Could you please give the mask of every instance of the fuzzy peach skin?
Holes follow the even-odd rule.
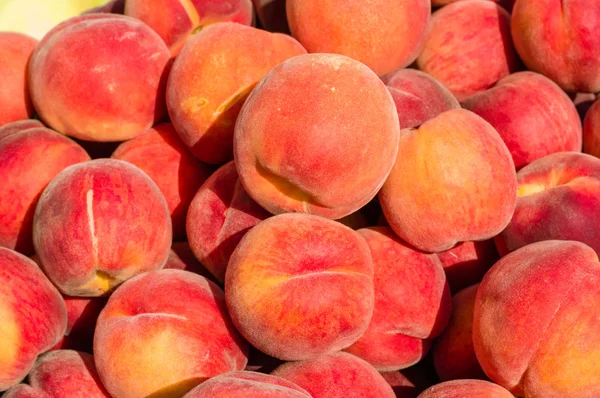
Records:
[[[390,92],[396,106],[400,124],[400,129],[417,127],[426,121],[448,110],[460,108],[460,104],[450,91],[439,82],[429,75],[416,69],[401,69],[386,76],[382,79]]]
[[[70,350],[60,350],[48,352],[39,357],[28,376],[28,384],[20,384],[7,391],[3,398],[57,398],[61,397],[76,398],[110,398],[100,381],[95,367],[93,355],[87,353]]]
[[[453,294],[463,289],[480,282],[485,274],[499,258],[493,239],[482,241],[476,241],[462,242],[450,249],[436,254],[440,261],[444,269],[450,290]]]
[[[262,352],[282,360],[300,360],[313,358],[348,347],[364,333],[372,316],[374,303],[373,264],[367,243],[358,233],[339,223],[318,216],[303,214],[283,214],[265,220],[254,227],[244,236],[231,257],[226,273],[225,288],[227,303],[233,322],[247,340]]]
[[[189,242],[173,242],[167,261],[165,264],[164,269],[176,269],[189,271],[203,276],[216,283],[218,283],[214,277],[203,264],[201,264],[195,256],[188,243]]]
[[[302,212],[338,219],[350,214],[364,206],[375,196],[387,177],[397,156],[399,135],[399,121],[393,100],[382,81],[364,65],[345,56],[332,54],[309,54],[295,57],[274,68],[256,87],[244,105],[236,124],[234,146],[235,160],[241,182],[250,196],[271,213]]]
[[[534,398],[575,397],[579,398],[596,397],[600,395],[600,317],[597,308],[600,298],[600,263],[593,249],[580,242],[548,240],[531,244],[505,256],[486,274],[478,290],[474,307],[473,340],[476,355],[484,371],[492,380],[508,389],[516,395]]]
[[[454,3],[440,9],[433,14],[429,26],[424,48],[417,60],[418,68],[434,77],[443,84],[461,101],[478,92],[488,89],[501,79],[520,69],[520,63],[510,38],[510,14],[503,8],[493,2],[481,0],[468,0]]]
[[[600,3],[595,1],[577,0],[564,1],[552,0],[519,0],[515,5],[512,12],[512,37],[517,50],[528,69],[541,73],[553,80],[566,91],[574,91],[594,93],[600,91],[600,43],[596,38],[596,33],[600,26]]]
[[[173,56],[177,56],[180,50],[194,34],[211,24],[228,21],[245,25],[251,25],[253,21],[253,6],[251,0],[155,0],[151,1],[143,0],[126,0],[124,11],[126,15],[139,19],[156,31],[168,46]]]
[[[502,231],[509,222],[515,208],[517,184],[514,164],[506,146],[494,128],[482,118],[467,110],[458,109],[445,112],[426,122],[417,129],[402,130],[398,160],[379,194],[379,199],[386,219],[391,227],[403,240],[422,251],[437,252],[452,248],[458,242],[490,239]]]
[[[535,160],[552,153],[567,151],[582,151],[582,125],[575,105],[559,86],[544,76],[533,72],[526,71],[513,74],[499,81],[494,87],[472,96],[462,103],[463,108],[470,110],[482,117],[492,125],[500,135],[510,151],[517,169],[521,168]]]
[[[393,390],[381,375],[367,362],[353,355],[343,352],[337,352],[320,356],[314,359],[296,362],[289,362],[278,367],[270,374],[292,381],[305,390],[314,398],[360,398],[364,397],[395,398]]]
[[[583,130],[583,151],[588,154],[600,158],[600,101],[595,101],[585,115]]]
[[[256,398],[313,398],[310,394],[298,386],[294,383],[279,377],[255,372],[245,371],[233,371],[212,378],[197,387],[184,396],[184,398],[229,398],[233,397]]]
[[[252,89],[271,69],[289,58],[306,53],[305,49],[294,39],[286,35],[268,32],[251,27],[233,23],[219,23],[208,27],[193,36],[174,62],[168,81],[167,92],[167,107],[173,124],[183,141],[200,160],[213,164],[219,164],[233,159],[233,136],[236,119],[241,108]]]
[[[422,49],[431,12],[430,0],[358,0],[341,2],[333,0],[287,0],[286,5],[287,20],[293,36],[299,40],[310,53],[333,53],[345,55],[363,63],[380,76],[407,66],[415,60]]]
[[[208,378],[233,370],[243,370],[247,362],[248,347],[233,326],[228,315],[223,291],[215,284],[205,278],[187,271],[169,269],[145,273],[128,280],[112,294],[98,320],[94,343],[95,362],[104,385],[113,396],[121,398],[138,397],[160,397],[179,398]]]
[[[494,240],[501,256],[531,243],[552,239],[580,241],[590,246],[600,254],[600,236],[597,229],[600,224],[600,160],[590,155],[574,152],[565,152],[549,155],[532,163],[518,172],[518,197],[515,212],[506,228]]]
[[[289,27],[286,14],[286,0],[252,0],[257,17],[263,29],[272,32],[290,33]]]
[[[435,255],[429,255],[413,249],[396,237],[392,230],[386,227],[372,227],[357,231],[366,241],[369,246],[374,265],[375,304],[372,319],[366,332],[353,344],[344,350],[365,360],[380,371],[391,371],[409,367],[420,361],[429,350],[431,339],[440,334],[448,324],[451,311],[451,299],[443,268]]]
[[[33,38],[23,34],[14,32],[0,32],[0,65],[2,65],[2,71],[0,74],[0,127],[8,123],[28,118],[32,116],[34,112],[29,93],[29,89],[27,83],[27,73],[28,63],[30,56],[38,42]]]
[[[211,174],[210,170],[193,156],[181,141],[172,125],[167,122],[156,126],[144,133],[120,145],[111,156],[114,159],[124,160],[138,167],[148,175],[157,185],[167,201],[171,216],[173,231],[173,239],[178,240],[185,239],[185,225],[188,208],[197,190]]]
[[[503,398],[514,398],[510,392],[498,385],[487,381],[471,379],[463,379],[444,382],[431,387],[418,396],[417,398]]]
[[[6,248],[0,248],[0,320],[0,358],[0,391],[4,391],[23,380],[32,367],[38,355],[48,350],[56,344],[64,334],[67,326],[67,312],[64,300],[56,289],[33,261],[18,253]]]
[[[2,176],[0,186],[0,246],[7,247],[28,255],[33,253],[32,229],[34,212],[39,198],[47,184],[64,169],[71,165],[90,160],[88,154],[78,145],[70,139],[49,129],[42,127],[35,127],[11,133],[6,128],[4,138],[0,138],[0,176]]]
[[[478,362],[473,345],[472,334],[474,305],[479,283],[457,292],[452,298],[452,313],[449,325],[438,338],[434,340],[432,351],[434,365],[437,374],[442,381],[461,379],[478,379],[487,380],[486,376]]]
[[[113,290],[117,285],[139,273],[162,268],[167,260],[172,239],[170,217],[166,202],[155,183],[140,169],[124,161],[109,159],[99,159],[68,167],[56,176],[44,191],[36,207],[33,230],[34,245],[44,271],[63,293],[73,296],[100,296]]]
[[[166,110],[164,97],[166,82],[166,73],[170,56],[168,49],[159,36],[141,21],[126,16],[111,14],[90,14],[65,21],[56,27],[44,37],[31,58],[29,72],[29,85],[34,106],[44,123],[63,134],[90,141],[120,141],[132,138],[144,132],[163,116]]]
[[[90,298],[65,296],[63,294],[67,310],[67,327],[64,338],[52,349],[67,349],[85,352],[92,353],[94,331],[99,314],[106,304],[106,299],[97,297]]]
[[[8,123],[0,127],[0,140],[13,134],[30,129],[34,128],[45,127],[42,123],[37,120],[33,119],[26,119]]]
[[[220,283],[224,282],[226,269],[232,254],[245,233],[261,221],[272,216],[249,197],[239,180],[234,162],[229,162],[217,170],[198,191],[191,204],[187,216],[187,232],[190,246],[195,255],[199,260],[216,278]]]

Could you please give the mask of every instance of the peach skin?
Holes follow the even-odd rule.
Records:
[[[242,108],[236,125],[234,145],[235,160],[241,182],[250,196],[270,213],[300,212],[338,219],[350,214],[363,207],[375,196],[390,172],[398,152],[399,122],[393,99],[381,80],[366,66],[345,56],[332,54],[309,54],[295,57],[274,68],[256,87]]]
[[[501,232],[509,222],[515,208],[517,185],[515,168],[510,153],[501,138],[492,126],[482,118],[467,110],[458,109],[445,112],[426,122],[417,129],[402,130],[398,160],[379,194],[379,199],[386,219],[392,229],[405,241],[418,249],[429,252],[437,252],[449,249],[459,242],[489,239]]]
[[[137,274],[163,267],[167,259],[172,239],[170,217],[166,202],[155,183],[140,169],[126,162],[112,159],[99,159],[71,166],[59,173],[45,189],[36,208],[33,227],[34,245],[44,271],[63,293],[73,296],[100,296],[110,292],[119,284]]]
[[[27,119],[25,120],[21,120],[5,124],[2,126],[0,126],[0,140],[12,134],[31,129],[41,127],[46,127],[42,123],[37,120],[33,119]]]
[[[300,360],[313,358],[348,347],[364,333],[372,316],[374,303],[373,266],[367,243],[357,232],[337,222],[313,215],[301,214],[282,214],[263,221],[251,229],[242,239],[231,258],[226,272],[225,291],[228,306],[233,322],[244,337],[254,346],[268,355],[284,360]]]
[[[500,386],[490,382],[481,380],[465,379],[444,382],[431,387],[418,396],[417,398],[503,398],[514,398],[514,396],[508,391]]]
[[[98,320],[94,341],[95,362],[102,381],[111,395],[120,398],[157,397],[180,398],[202,382],[216,375],[236,370],[243,370],[247,362],[248,346],[235,329],[228,315],[223,291],[215,284],[203,277],[187,271],[169,269],[144,273],[127,281],[111,295]]]

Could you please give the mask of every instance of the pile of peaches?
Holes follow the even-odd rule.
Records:
[[[178,0],[117,0],[58,24],[39,41],[20,33],[0,32],[0,390],[3,398],[311,398],[600,398],[600,102],[593,103],[600,88],[600,2],[581,0]]]

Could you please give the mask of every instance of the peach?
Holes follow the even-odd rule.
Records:
[[[60,350],[47,353],[39,357],[28,376],[28,384],[19,384],[7,391],[3,398],[43,398],[62,397],[111,398],[100,382],[94,363],[94,359],[91,354],[69,350]]]
[[[2,71],[0,74],[0,127],[6,124],[24,119],[30,118],[34,112],[29,93],[29,89],[27,83],[27,69],[30,56],[37,44],[37,40],[24,34],[13,32],[0,32],[0,63],[2,66]]]
[[[313,398],[310,394],[295,384],[285,379],[270,375],[255,372],[243,371],[233,371],[212,378],[186,394],[184,398],[228,398],[233,397],[256,398]]]
[[[358,230],[359,234],[364,238],[369,246],[374,265],[375,304],[372,319],[366,332],[353,344],[344,350],[365,360],[380,371],[390,371],[408,367],[420,361],[429,350],[431,340],[442,332],[448,323],[451,311],[451,298],[443,269],[436,256],[419,252],[407,245],[395,236],[392,230],[386,227],[375,227]]]
[[[67,327],[64,338],[53,349],[67,349],[85,352],[92,353],[93,339],[97,319],[101,311],[104,307],[106,303],[106,299],[96,297],[92,298],[63,296],[67,310]]]
[[[310,359],[348,347],[364,333],[372,316],[374,303],[373,266],[368,245],[358,233],[339,223],[318,216],[303,214],[282,214],[263,221],[254,227],[244,236],[231,257],[226,273],[225,288],[227,303],[233,322],[244,337],[255,347],[267,354],[282,360],[297,360]]]
[[[345,56],[332,54],[309,54],[295,57],[274,68],[254,90],[244,105],[236,124],[234,146],[235,160],[241,182],[251,197],[271,213],[302,212],[338,219],[350,214],[364,206],[375,196],[390,172],[398,153],[399,121],[393,100],[382,81],[364,65]]]
[[[44,127],[42,123],[37,120],[33,119],[29,119],[25,120],[21,120],[9,123],[6,124],[0,127],[0,140],[13,134],[30,129]]]
[[[32,238],[33,216],[39,198],[47,184],[64,169],[72,165],[89,160],[89,156],[83,149],[70,139],[49,129],[42,127],[37,127],[15,131],[16,123],[11,123],[4,128],[4,138],[0,138],[0,173],[2,180],[0,187],[0,246],[7,247],[28,255],[33,254],[33,242]],[[21,128],[25,125],[29,126],[31,122],[18,122]]]
[[[597,310],[600,299],[600,263],[593,249],[580,242],[548,240],[531,244],[506,255],[492,267],[481,283],[476,296],[473,323],[473,343],[478,360],[486,374],[495,382],[509,390],[515,395],[536,398],[600,397],[600,316]]]
[[[529,71],[516,73],[500,80],[494,87],[472,96],[462,103],[463,107],[481,116],[493,126],[500,135],[510,151],[517,169],[521,168],[535,160],[552,153],[567,151],[581,151],[582,143],[582,126],[576,107],[569,97],[554,82],[542,75]]]
[[[564,152],[550,155],[533,162],[518,172],[518,197],[514,214],[506,228],[494,239],[499,252],[502,256],[528,244],[545,240],[573,240],[585,243],[600,253],[600,236],[596,231],[600,222],[600,160],[590,155],[574,152]]]
[[[251,25],[253,21],[253,8],[251,0],[155,0],[151,1],[141,0],[126,0],[124,14],[139,19],[148,25],[162,38],[169,48],[173,56],[176,56],[189,39],[208,25],[228,21],[245,25]]]
[[[121,15],[111,14],[92,14],[73,18],[62,23],[49,32],[40,43],[31,57],[29,72],[29,84],[33,103],[41,119],[50,127],[64,134],[85,140],[96,141],[120,141],[132,138],[144,132],[163,116],[166,110],[164,99],[166,76],[170,55],[167,47],[157,34],[141,21]]]
[[[60,294],[34,262],[21,254],[5,248],[0,248],[0,320],[0,337],[0,358],[0,391],[4,391],[23,380],[33,366],[37,356],[53,347],[65,333],[67,322],[67,313],[64,301]]]
[[[165,123],[156,126],[144,133],[120,145],[111,156],[114,159],[124,160],[138,167],[146,173],[157,185],[167,201],[171,216],[173,231],[173,237],[176,241],[185,238],[185,231],[186,215],[191,201],[199,188],[210,175],[210,170],[191,154],[180,140],[176,132],[171,124]]]
[[[457,292],[452,298],[452,314],[448,326],[440,336],[434,340],[432,350],[434,366],[437,374],[442,381],[458,379],[488,379],[479,364],[474,350],[472,337],[473,315],[475,300],[479,283]]]
[[[291,32],[305,47],[311,53],[335,53],[350,57],[366,65],[380,76],[407,66],[415,60],[422,49],[431,12],[429,0],[370,0],[341,2],[333,0],[287,0],[286,5],[287,18]]]
[[[100,377],[110,394],[119,398],[140,397],[160,397],[179,398],[210,377],[233,370],[243,370],[247,362],[248,347],[233,326],[228,315],[223,291],[215,284],[203,277],[187,271],[169,269],[144,273],[125,282],[110,297],[98,320],[94,342],[95,361]]]
[[[452,248],[457,242],[483,240],[491,238],[501,232],[509,222],[515,208],[517,185],[515,168],[510,153],[501,138],[491,125],[479,116],[467,110],[458,109],[445,112],[426,122],[417,129],[402,130],[398,160],[379,194],[379,198],[385,218],[393,230],[405,241],[420,250],[431,252],[438,252]]]
[[[426,121],[446,111],[453,109],[459,109],[460,105],[450,91],[439,82],[432,77],[425,73],[414,69],[401,69],[384,77],[383,80],[391,94],[397,109],[401,129],[418,127]]]
[[[572,0],[567,2],[554,0],[519,0],[515,5],[512,12],[512,36],[517,51],[529,69],[547,76],[566,91],[574,91],[594,93],[600,91],[600,41],[596,40],[596,33],[600,26],[600,3],[583,0]]]
[[[290,33],[289,27],[287,22],[286,9],[286,0],[252,0],[258,19],[262,28],[268,31],[273,32]]]
[[[187,231],[190,247],[198,259],[215,277],[220,283],[224,282],[226,269],[232,253],[246,232],[263,220],[271,215],[250,198],[244,189],[239,180],[235,165],[232,161],[217,170],[198,191],[191,204],[187,216]]]
[[[198,261],[188,243],[189,242],[173,242],[167,261],[165,264],[164,269],[176,269],[189,271],[203,276],[216,283],[217,282],[212,274]]]
[[[444,382],[431,387],[418,396],[418,398],[498,398],[514,398],[512,394],[502,387],[488,381],[467,379],[463,379]]]
[[[342,352],[337,352],[324,355],[311,360],[286,363],[274,370],[271,374],[292,381],[305,390],[314,398],[355,398],[364,397],[395,398],[394,392],[385,380],[369,363],[353,355]]]
[[[600,101],[595,101],[585,115],[583,131],[583,151],[588,154],[600,158]]]
[[[493,2],[481,0],[467,0],[450,4],[433,13],[423,50],[417,59],[418,68],[434,77],[444,85],[461,101],[478,92],[488,89],[501,79],[520,69],[520,63],[510,38],[510,14],[503,8]]]
[[[306,52],[297,41],[286,35],[271,33],[235,23],[218,23],[204,29],[193,36],[175,60],[168,82],[167,93],[167,107],[173,124],[183,141],[195,156],[206,163],[219,164],[231,160],[233,155],[233,136],[235,123],[241,108],[252,89],[271,69],[287,59]]]
[[[71,166],[59,173],[46,188],[39,201],[34,216],[33,236],[36,252],[47,275],[63,293],[73,296],[99,296],[111,291],[119,284],[137,274],[163,267],[167,259],[171,242],[171,224],[166,202],[155,183],[140,169],[124,161],[109,159],[99,159]]]
[[[485,274],[489,269],[499,258],[493,239],[488,240],[473,242],[475,241],[462,242],[450,249],[442,252],[436,253],[444,269],[450,290],[453,294],[463,289],[480,282]]]

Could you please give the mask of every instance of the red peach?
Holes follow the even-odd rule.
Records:
[[[511,393],[502,387],[488,381],[465,379],[463,380],[456,380],[444,382],[431,387],[418,396],[417,398],[504,398],[514,398]]]
[[[0,127],[0,140],[13,134],[30,129],[44,127],[42,123],[37,120],[33,119],[28,119],[26,120],[22,120],[8,123]]]

